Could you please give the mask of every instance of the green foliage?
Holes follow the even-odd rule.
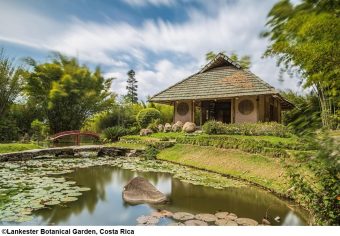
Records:
[[[154,108],[160,111],[161,117],[160,121],[161,120],[164,123],[172,123],[173,121],[173,114],[174,110],[173,106],[169,105],[161,104],[157,104],[149,103],[148,106],[150,108]]]
[[[109,127],[116,126],[122,126],[128,128],[137,127],[136,116],[140,110],[144,108],[139,104],[115,104],[107,111],[102,112],[95,114],[92,118],[87,119],[82,129],[99,133],[105,129]]]
[[[241,67],[245,69],[249,69],[251,65],[251,57],[248,55],[247,55],[240,57],[235,53],[233,53],[230,55],[230,59],[238,63]],[[210,61],[214,59],[217,55],[215,52],[211,51],[210,50],[207,54],[206,52],[206,61]],[[224,52],[220,52],[224,55],[226,55],[226,53]]]
[[[314,131],[322,127],[321,115],[320,117],[321,111],[320,104],[317,96],[313,93],[305,95],[298,95],[291,91],[289,92],[283,93],[283,95],[288,101],[292,102],[295,106],[292,110],[290,110],[283,112],[283,124],[287,125],[294,133],[301,135],[305,135]]]
[[[15,65],[14,60],[5,55],[3,49],[0,49],[0,117],[4,116],[5,112],[18,96],[22,89],[22,81],[23,83],[22,77],[23,71],[21,67]]]
[[[233,134],[248,135],[255,136],[264,135],[271,136],[286,137],[290,137],[291,133],[288,128],[283,125],[279,124],[275,122],[255,123],[243,123],[227,124],[220,122],[211,120],[205,123],[202,127],[203,131],[208,134]]]
[[[302,145],[298,144],[294,145],[288,145],[281,143],[276,144],[266,141],[262,140],[258,140],[255,138],[252,139],[240,137],[213,135],[201,135],[197,136],[188,136],[176,137],[176,143],[187,144],[202,146],[211,146],[219,148],[230,149],[238,149],[246,152],[253,153],[259,153],[267,155],[273,157],[289,157],[289,153],[284,148],[295,149],[303,149],[307,148]]]
[[[4,144],[0,144],[0,153],[5,153],[16,152],[28,150],[34,149],[38,149],[41,148],[41,147],[35,144],[30,144],[32,143],[27,144],[17,143],[2,143]]]
[[[166,148],[171,147],[175,144],[173,142],[161,141],[157,142],[154,142],[148,143],[143,156],[144,156],[145,159],[150,160],[156,159],[157,155],[160,151],[161,150],[165,149]]]
[[[339,126],[340,88],[340,84],[338,80],[340,76],[339,64],[340,58],[340,19],[338,14],[339,2],[334,0],[325,1],[321,0],[304,0],[295,5],[288,0],[281,0],[272,8],[268,15],[267,27],[270,29],[262,35],[270,39],[270,44],[265,52],[265,56],[274,56],[278,58],[278,63],[281,67],[283,71],[287,71],[291,74],[297,73],[296,79],[300,77],[305,88],[311,88],[317,92],[321,107],[321,114],[323,125],[329,128],[335,128]]]
[[[103,131],[104,142],[105,141],[116,141],[121,137],[125,135],[129,134],[129,130],[121,126],[115,126],[107,128]]]
[[[32,121],[31,125],[32,135],[32,139],[37,141],[41,141],[47,138],[49,132],[48,131],[48,125],[36,119]]]
[[[149,124],[153,122],[154,120],[159,119],[161,118],[161,114],[157,109],[153,108],[146,108],[142,110],[141,110],[138,114],[136,118],[139,126],[142,128],[146,128]]]
[[[339,183],[340,181],[339,175],[340,171],[340,146],[334,139],[330,138],[326,135],[320,141],[319,145],[317,145],[318,151],[314,158],[306,158],[305,162],[300,163],[300,166],[308,166],[314,175],[314,180],[309,179],[304,175],[297,171],[298,167],[291,164],[287,166],[289,170],[289,174],[291,178],[294,189],[294,194],[296,199],[300,199],[314,214],[316,217],[316,223],[320,225],[339,225],[340,219],[340,203],[339,199],[340,187]]]
[[[146,127],[149,129],[150,129],[155,133],[159,132],[158,131],[158,126],[160,123],[160,119],[155,119]]]
[[[51,62],[39,64],[30,59],[29,62],[32,66],[32,72],[27,72],[25,77],[26,81],[26,90],[29,100],[42,110],[44,116],[47,120],[53,133],[66,130],[76,130],[80,129],[86,119],[97,112],[104,110],[112,104],[114,98],[110,91],[110,88],[112,79],[105,80],[98,67],[93,73],[86,65],[79,65],[78,61],[74,58],[68,58],[58,53],[55,58]]]
[[[0,117],[0,142],[4,142],[15,141],[19,139],[19,131],[20,131],[17,125],[15,120],[10,116],[7,115],[5,116]]]
[[[135,77],[135,72],[132,70],[131,70],[127,73],[128,77],[126,89],[127,89],[127,94],[125,97],[126,102],[131,103],[133,104],[138,102],[137,89],[138,88],[137,81]]]

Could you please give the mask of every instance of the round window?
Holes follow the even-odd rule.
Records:
[[[189,105],[187,103],[183,102],[182,102],[178,104],[177,107],[177,113],[182,116],[186,115],[188,113],[189,109]]]
[[[252,113],[253,109],[254,111],[254,106],[252,101],[247,99],[242,101],[238,104],[238,108],[239,112],[243,114],[243,115],[247,115],[251,113]]]

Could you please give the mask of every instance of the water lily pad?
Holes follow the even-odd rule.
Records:
[[[65,197],[60,199],[62,203],[63,202],[72,202],[78,200],[78,198],[74,197]]]
[[[92,188],[83,187],[76,189],[81,192],[90,191],[91,189]]]
[[[80,192],[73,192],[66,194],[71,197],[77,197],[82,195],[82,193]]]
[[[47,206],[52,206],[60,204],[60,201],[56,200],[52,200],[52,201],[45,202],[44,204]]]

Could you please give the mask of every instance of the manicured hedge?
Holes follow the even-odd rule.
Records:
[[[142,109],[138,114],[136,118],[139,126],[142,128],[147,128],[149,124],[150,124],[154,121],[158,119],[159,121],[161,118],[161,114],[157,109],[153,108],[144,108],[146,109]]]
[[[289,155],[286,149],[291,149],[298,150],[305,149],[305,147],[299,145],[293,146],[285,144],[279,144],[281,143],[274,144],[274,143],[262,140],[256,140],[256,138],[252,139],[247,138],[226,136],[210,135],[209,136],[205,135],[199,136],[188,136],[175,138],[177,143],[196,145],[203,146],[211,146],[219,148],[232,149],[238,149],[246,152],[253,153],[259,153],[275,157],[288,157]]]
[[[233,135],[237,134],[239,135],[262,136],[260,135],[268,136],[287,137],[291,137],[292,134],[287,127],[281,124],[274,122],[270,122],[260,123],[262,122],[254,123],[245,123],[229,124],[225,124],[221,122],[215,121],[207,121],[202,127],[203,131],[208,134],[228,134]]]

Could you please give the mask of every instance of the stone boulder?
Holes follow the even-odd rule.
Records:
[[[175,124],[181,128],[182,128],[184,124],[183,123],[182,121],[177,121]]]
[[[140,132],[140,136],[147,136],[152,134],[154,132],[152,130],[147,128],[148,129],[141,129]]]
[[[164,125],[164,132],[171,132],[172,131],[172,127],[171,124],[167,123]]]
[[[176,124],[175,123],[172,127],[172,131],[174,132],[178,132],[182,130],[182,127],[181,127]]]
[[[258,224],[258,222],[252,219],[248,218],[238,218],[235,220],[238,225],[247,226],[257,226]]]
[[[187,226],[208,226],[208,223],[204,222],[205,221],[195,220],[187,220],[189,221],[185,221],[184,224]]]
[[[181,221],[185,221],[194,219],[195,216],[193,214],[185,212],[178,212],[174,213],[172,217],[176,220]]]
[[[124,201],[134,204],[145,203],[161,203],[166,201],[167,199],[165,195],[158,190],[149,182],[145,179],[141,177],[135,177],[124,187],[123,196]]]
[[[186,122],[183,126],[182,130],[187,133],[191,133],[195,132],[196,128],[196,127],[195,123],[190,122]]]
[[[163,132],[164,130],[164,125],[162,124],[160,124],[156,127],[158,128],[158,132]]]
[[[211,214],[207,214],[201,213],[203,214],[199,214],[195,215],[195,218],[198,220],[208,222],[214,222],[218,219],[215,215]]]

